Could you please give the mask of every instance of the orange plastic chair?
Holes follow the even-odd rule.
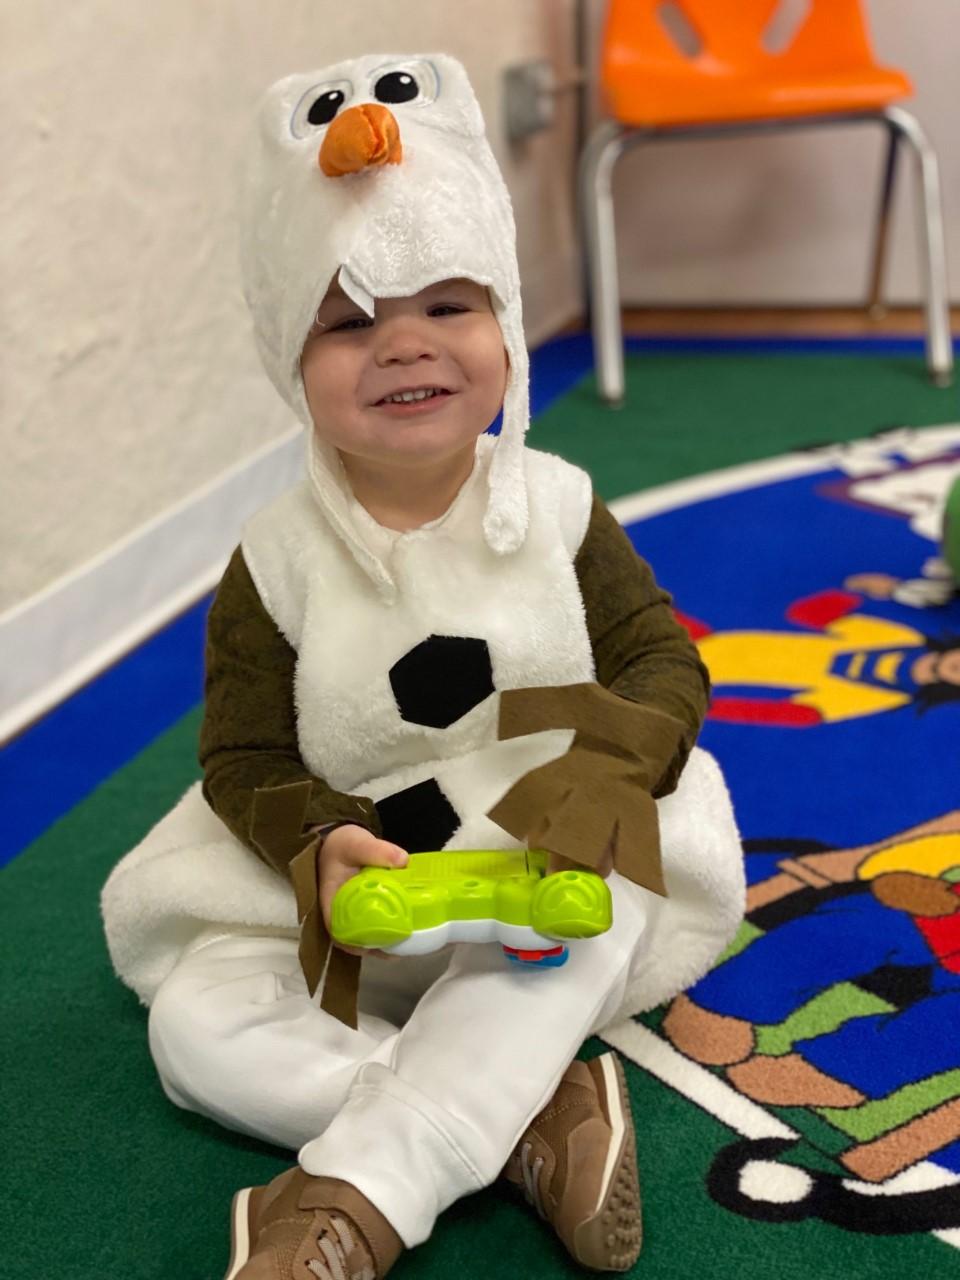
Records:
[[[596,368],[601,397],[611,404],[621,404],[625,390],[611,182],[616,162],[627,149],[659,138],[700,137],[857,122],[880,123],[889,134],[875,240],[868,306],[879,308],[891,201],[899,143],[903,139],[914,153],[923,231],[922,261],[927,323],[926,356],[931,377],[941,386],[951,382],[953,362],[949,323],[945,253],[936,155],[915,118],[895,103],[913,92],[907,75],[874,61],[860,0],[813,0],[785,47],[772,49],[768,38],[782,1],[776,0],[609,0],[600,58],[600,86],[607,116],[588,141],[580,166]]]

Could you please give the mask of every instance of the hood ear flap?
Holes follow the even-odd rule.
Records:
[[[524,543],[528,526],[528,505],[523,453],[524,441],[529,421],[529,362],[522,325],[519,294],[505,306],[501,308],[494,294],[494,310],[501,328],[510,366],[504,400],[501,433],[490,464],[489,481],[490,497],[483,524],[484,539],[496,554],[510,554]]]
[[[397,591],[396,583],[384,564],[367,546],[354,527],[350,514],[351,493],[344,469],[336,451],[332,446],[320,440],[311,425],[306,434],[306,472],[311,493],[332,528],[347,546],[357,562],[372,581],[380,595],[390,604],[396,603]]]

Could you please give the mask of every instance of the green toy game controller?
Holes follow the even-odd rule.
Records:
[[[376,948],[395,955],[425,955],[453,942],[500,942],[509,959],[518,963],[555,966],[567,960],[566,940],[591,938],[611,928],[612,902],[609,888],[601,876],[587,870],[566,870],[546,875],[547,854],[541,851],[442,851],[411,854],[406,867],[398,869],[365,867],[336,893],[332,907],[331,934],[336,942],[354,947]]]

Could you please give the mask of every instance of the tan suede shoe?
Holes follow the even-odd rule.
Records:
[[[265,1186],[243,1189],[234,1196],[232,1211],[232,1254],[224,1280],[383,1280],[404,1245],[388,1221],[354,1186],[341,1180],[310,1176],[297,1166],[281,1174]]]
[[[604,1271],[626,1271],[635,1261],[641,1249],[641,1213],[634,1130],[623,1070],[616,1053],[607,1053],[588,1063],[574,1061],[565,1073],[551,1101],[524,1132],[503,1172],[508,1181],[522,1191],[541,1216],[550,1223],[574,1259],[587,1268]]]

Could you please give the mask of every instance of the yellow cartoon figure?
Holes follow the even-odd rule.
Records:
[[[695,621],[684,619],[709,670],[714,692],[709,718],[730,722],[801,728],[866,716],[915,704],[921,711],[942,702],[960,699],[960,636],[935,641],[912,626],[858,612],[864,595],[848,590],[828,590],[798,601],[787,610],[787,620],[808,630],[713,632]],[[860,575],[847,581],[874,596],[884,596],[883,585],[897,581],[882,575]]]

